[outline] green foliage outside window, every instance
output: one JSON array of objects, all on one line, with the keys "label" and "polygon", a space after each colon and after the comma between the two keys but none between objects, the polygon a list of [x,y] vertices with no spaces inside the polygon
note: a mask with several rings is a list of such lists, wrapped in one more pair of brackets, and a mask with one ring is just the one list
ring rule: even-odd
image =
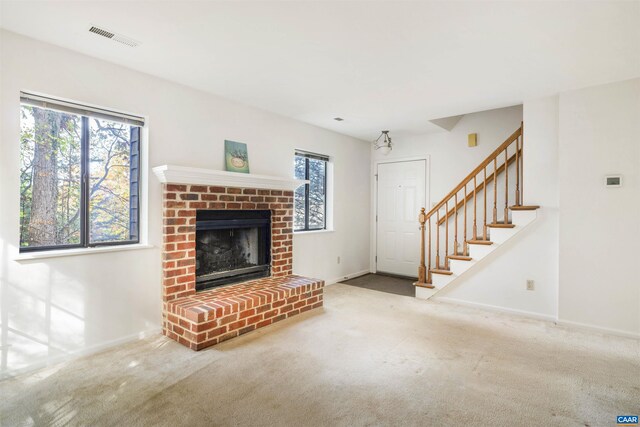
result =
[{"label": "green foliage outside window", "polygon": [[[125,124],[120,122],[84,116],[23,104],[21,108],[21,123],[20,146],[21,152],[20,175],[20,248],[27,249],[42,247],[89,246],[95,244],[137,241],[137,215],[138,155],[137,150],[139,127]],[[83,172],[87,178],[83,187]],[[132,188],[136,193],[132,200]],[[87,231],[83,232],[83,223]]]}]

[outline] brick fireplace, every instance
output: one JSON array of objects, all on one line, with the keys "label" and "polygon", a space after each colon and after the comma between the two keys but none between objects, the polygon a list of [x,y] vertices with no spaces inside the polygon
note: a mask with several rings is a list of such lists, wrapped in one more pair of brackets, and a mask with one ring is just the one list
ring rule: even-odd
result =
[{"label": "brick fireplace", "polygon": [[[162,262],[163,334],[196,351],[303,312],[322,306],[324,281],[292,275],[293,247],[293,189],[299,182],[270,177],[253,176],[197,169],[194,176],[185,176],[185,168],[178,168],[179,174],[172,176],[170,166],[153,169],[163,183],[163,239]],[[196,237],[202,223],[217,220],[247,228],[246,222],[251,218],[261,218],[264,225],[267,217],[270,225],[268,256],[268,265],[259,269],[251,264],[258,259],[245,248],[240,251],[243,258],[238,279],[231,277],[227,271],[207,275],[216,278],[203,289],[202,281],[196,277],[196,261],[202,270],[202,254],[197,258],[196,250],[214,249],[206,256],[215,262],[217,254],[228,257],[230,249],[226,238],[224,254],[215,248],[210,248],[218,239]],[[242,281],[244,272],[258,270],[266,277]],[[228,185],[202,185],[202,181],[230,181]],[[253,183],[264,186],[281,187],[275,189],[244,186]],[[219,285],[219,277],[233,283]],[[187,179],[194,180],[194,184],[182,183]],[[259,241],[255,238],[244,237],[248,241]],[[180,183],[171,182],[177,176]]]}]

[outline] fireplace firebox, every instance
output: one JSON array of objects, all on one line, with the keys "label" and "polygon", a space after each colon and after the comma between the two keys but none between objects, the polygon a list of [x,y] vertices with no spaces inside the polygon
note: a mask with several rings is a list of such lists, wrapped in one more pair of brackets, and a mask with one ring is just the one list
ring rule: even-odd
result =
[{"label": "fireplace firebox", "polygon": [[198,291],[224,285],[270,276],[270,258],[271,210],[201,210],[196,212],[196,290]]}]

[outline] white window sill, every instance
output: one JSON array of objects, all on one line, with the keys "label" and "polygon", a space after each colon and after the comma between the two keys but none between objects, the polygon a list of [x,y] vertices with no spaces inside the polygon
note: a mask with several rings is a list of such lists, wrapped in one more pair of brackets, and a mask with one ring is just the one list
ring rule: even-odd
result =
[{"label": "white window sill", "polygon": [[336,231],[332,229],[324,229],[322,230],[316,230],[298,231],[294,231],[294,236],[319,234],[332,233]]},{"label": "white window sill", "polygon": [[75,256],[114,252],[149,249],[154,247],[153,245],[145,244],[141,244],[122,245],[98,247],[54,250],[49,250],[37,252],[23,252],[13,259],[16,261],[25,261],[42,259]]}]

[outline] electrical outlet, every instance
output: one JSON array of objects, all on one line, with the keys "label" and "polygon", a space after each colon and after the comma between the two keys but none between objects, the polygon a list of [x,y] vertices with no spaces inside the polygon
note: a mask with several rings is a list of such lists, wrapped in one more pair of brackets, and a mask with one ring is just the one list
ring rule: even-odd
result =
[{"label": "electrical outlet", "polygon": [[526,289],[530,291],[533,291],[535,288],[534,280],[527,280],[526,285]]},{"label": "electrical outlet", "polygon": [[339,255],[337,258],[337,264],[340,264],[341,262],[341,258]]}]

